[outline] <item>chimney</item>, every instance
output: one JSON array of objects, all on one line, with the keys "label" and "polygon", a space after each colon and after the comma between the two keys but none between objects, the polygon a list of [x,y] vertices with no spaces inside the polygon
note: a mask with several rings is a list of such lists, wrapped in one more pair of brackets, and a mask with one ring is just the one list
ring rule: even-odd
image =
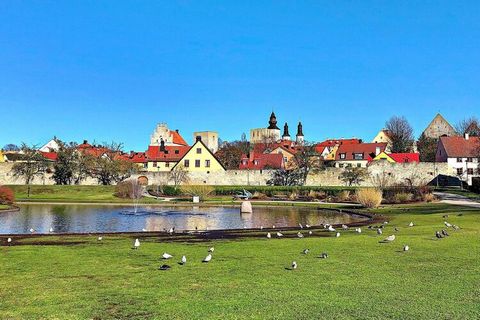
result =
[{"label": "chimney", "polygon": [[83,144],[88,144],[88,140],[83,140]]},{"label": "chimney", "polygon": [[197,141],[202,141],[202,139],[200,135],[196,136],[196,141],[199,142]]},{"label": "chimney", "polygon": [[179,133],[179,129],[176,129],[175,132],[178,133]]},{"label": "chimney", "polygon": [[252,150],[249,155],[249,161],[252,162],[253,162],[254,158],[254,151]]},{"label": "chimney", "polygon": [[465,140],[469,140],[469,133],[465,133]]},{"label": "chimney", "polygon": [[165,151],[165,143],[163,139],[161,139],[160,146],[160,151],[163,152]]}]

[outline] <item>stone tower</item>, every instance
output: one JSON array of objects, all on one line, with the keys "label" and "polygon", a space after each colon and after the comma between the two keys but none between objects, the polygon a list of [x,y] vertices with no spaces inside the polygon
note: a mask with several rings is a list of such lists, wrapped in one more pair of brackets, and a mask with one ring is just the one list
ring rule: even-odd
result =
[{"label": "stone tower", "polygon": [[297,144],[303,144],[304,142],[304,140],[303,127],[301,122],[299,122],[297,128],[296,140]]},{"label": "stone tower", "polygon": [[453,136],[457,135],[455,130],[441,114],[437,114],[435,117],[424,131],[423,135],[429,138],[433,138],[437,139],[442,136]]}]

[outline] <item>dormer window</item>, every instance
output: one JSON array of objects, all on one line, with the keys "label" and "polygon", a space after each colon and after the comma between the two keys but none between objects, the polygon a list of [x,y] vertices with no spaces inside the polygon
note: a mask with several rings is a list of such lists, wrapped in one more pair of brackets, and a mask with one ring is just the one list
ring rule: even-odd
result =
[{"label": "dormer window", "polygon": [[346,158],[346,154],[344,153],[340,153],[340,159],[345,159]]},{"label": "dormer window", "polygon": [[363,158],[363,153],[354,153],[354,159],[357,160],[363,160],[364,156]]}]

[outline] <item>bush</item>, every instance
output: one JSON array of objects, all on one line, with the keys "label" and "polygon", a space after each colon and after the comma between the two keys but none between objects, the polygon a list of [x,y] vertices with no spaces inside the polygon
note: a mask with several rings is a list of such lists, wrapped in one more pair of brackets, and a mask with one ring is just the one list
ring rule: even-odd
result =
[{"label": "bush", "polygon": [[382,191],[378,189],[372,188],[361,188],[363,189],[358,189],[355,194],[355,197],[358,202],[363,206],[367,208],[375,208],[379,206],[381,204],[382,200]]},{"label": "bush", "polygon": [[123,181],[117,184],[115,188],[115,192],[114,195],[119,198],[126,199],[140,199],[143,195],[143,186],[139,184],[137,180],[135,179],[128,179],[130,180]]},{"label": "bush", "polygon": [[0,204],[11,204],[13,203],[15,199],[13,190],[9,188],[4,186],[0,186]]},{"label": "bush", "polygon": [[197,196],[201,199],[199,200],[203,200],[209,195],[214,193],[215,189],[213,186],[205,185],[183,185],[185,186],[181,186],[180,191],[181,189],[182,194],[192,196]]},{"label": "bush", "polygon": [[165,185],[158,185],[160,186],[154,185],[150,185],[148,188],[148,192],[153,195],[156,196],[177,196],[181,195],[181,189],[177,188],[173,186]]},{"label": "bush", "polygon": [[342,190],[335,198],[335,201],[342,202],[349,201],[351,196],[350,191],[346,190]]},{"label": "bush", "polygon": [[318,191],[310,190],[308,194],[308,197],[312,199],[319,200],[325,200],[327,196],[327,194],[323,191]]},{"label": "bush", "polygon": [[400,204],[410,202],[412,201],[414,197],[413,194],[405,192],[397,192],[399,193],[395,193],[393,198],[393,202],[396,203]]},{"label": "bush", "polygon": [[268,199],[268,196],[265,194],[257,191],[252,195],[252,199],[264,200]]},{"label": "bush", "polygon": [[288,199],[292,201],[297,200],[299,196],[299,195],[297,191],[293,191],[288,194]]},{"label": "bush", "polygon": [[426,193],[428,194],[424,194],[422,200],[426,202],[433,202],[436,198],[433,193]]}]

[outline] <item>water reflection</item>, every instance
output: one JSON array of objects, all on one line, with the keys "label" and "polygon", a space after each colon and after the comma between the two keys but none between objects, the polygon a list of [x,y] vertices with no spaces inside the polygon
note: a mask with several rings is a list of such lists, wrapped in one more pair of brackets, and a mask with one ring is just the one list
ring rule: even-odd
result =
[{"label": "water reflection", "polygon": [[178,230],[195,230],[234,229],[268,227],[274,225],[278,227],[296,226],[300,223],[313,225],[350,223],[364,219],[363,217],[313,209],[292,207],[282,208],[254,207],[254,214],[239,214],[239,208],[231,207],[163,207],[147,206],[139,207],[136,213],[132,207],[92,205],[67,205],[29,204],[20,206],[20,211],[0,214],[0,234],[9,234],[29,233],[29,229],[33,228],[39,233],[48,233],[51,227],[57,233],[112,232],[119,232],[140,231],[144,229],[148,231],[162,231],[174,227]]}]

